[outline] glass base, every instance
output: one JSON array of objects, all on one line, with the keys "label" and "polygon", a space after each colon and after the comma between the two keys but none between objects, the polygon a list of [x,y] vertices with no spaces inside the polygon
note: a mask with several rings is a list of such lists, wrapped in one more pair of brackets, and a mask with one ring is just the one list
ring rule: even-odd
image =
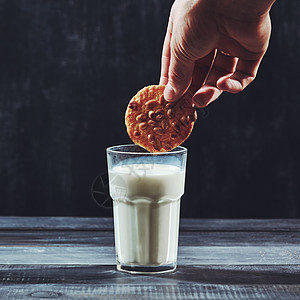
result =
[{"label": "glass base", "polygon": [[158,274],[167,273],[175,271],[176,267],[176,263],[169,264],[165,265],[151,266],[129,265],[117,263],[117,270],[133,274]]}]

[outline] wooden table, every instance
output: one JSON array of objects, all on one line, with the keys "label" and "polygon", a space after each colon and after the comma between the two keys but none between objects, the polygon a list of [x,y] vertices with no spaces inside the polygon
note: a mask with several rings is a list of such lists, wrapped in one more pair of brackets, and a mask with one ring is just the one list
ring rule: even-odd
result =
[{"label": "wooden table", "polygon": [[118,299],[267,299],[300,299],[300,220],[239,220],[181,219],[178,261],[178,270],[173,273],[157,275],[133,275],[116,271],[112,219],[108,218],[22,217],[0,217],[0,299]]}]

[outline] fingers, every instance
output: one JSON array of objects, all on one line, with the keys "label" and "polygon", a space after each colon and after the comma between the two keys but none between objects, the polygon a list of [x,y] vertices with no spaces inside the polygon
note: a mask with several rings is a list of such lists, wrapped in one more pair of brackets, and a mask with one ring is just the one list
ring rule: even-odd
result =
[{"label": "fingers", "polygon": [[[175,101],[182,97],[188,89],[192,81],[194,68],[196,61],[200,58],[202,58],[211,52],[214,39],[204,30],[205,34],[198,34],[201,30],[202,22],[200,26],[198,21],[199,15],[197,12],[195,2],[192,6],[192,1],[178,1],[180,0],[174,2],[171,11],[167,31],[164,42],[161,61],[162,67],[161,66],[160,84],[167,84],[163,95],[167,101]],[[203,74],[206,79],[207,72],[206,70]],[[201,84],[204,83],[202,79]]]},{"label": "fingers", "polygon": [[[161,66],[160,84],[167,84],[164,92],[164,96],[167,101],[176,101],[185,93],[191,83],[195,60],[189,58],[188,51],[184,45],[186,36],[186,31],[183,29],[184,25],[180,25],[178,19],[178,10],[175,2],[171,10],[167,31],[164,42],[161,61],[162,67]],[[172,24],[174,19],[176,24]]]},{"label": "fingers", "polygon": [[246,60],[240,59],[236,57],[228,56],[225,52],[218,51],[217,55],[210,73],[208,78],[204,85],[197,91],[193,97],[193,101],[197,107],[204,107],[219,97],[223,91],[233,93],[237,93],[241,91],[247,87],[255,78],[258,70],[259,65],[262,59],[263,55],[257,60]]},{"label": "fingers", "polygon": [[161,61],[161,71],[159,84],[162,85],[166,85],[168,82],[168,73],[170,62],[170,40],[171,42],[173,24],[171,19],[170,17],[168,24],[166,33],[163,45]]},{"label": "fingers", "polygon": [[184,93],[187,89],[191,81],[194,62],[183,58],[183,53],[180,53],[180,45],[177,45],[173,37],[172,32],[173,30],[172,13],[171,13],[168,24],[165,38],[163,46],[161,62],[161,71],[159,84],[166,85],[164,96],[167,101],[175,101],[179,99]]},{"label": "fingers", "polygon": [[174,44],[171,46],[171,55],[168,76],[168,83],[164,92],[164,96],[167,101],[175,101],[179,99],[186,91],[191,83],[192,77],[195,61],[187,58],[183,48],[180,44],[174,45],[177,43],[174,38],[170,42]]},{"label": "fingers", "polygon": [[199,87],[201,87],[206,81],[209,73],[211,69],[214,62],[217,51],[213,50],[207,55],[202,58],[197,60],[195,63],[193,72],[192,77],[192,81],[190,86],[187,92],[191,97],[198,91]]},{"label": "fingers", "polygon": [[255,78],[261,61],[263,56],[256,60],[247,60],[239,59],[236,68],[234,72],[231,76],[227,77],[220,77],[217,82],[216,85],[218,88],[224,91],[232,93],[237,93],[241,91],[247,87]]},{"label": "fingers", "polygon": [[218,51],[217,53],[208,77],[204,85],[197,91],[195,93],[193,97],[193,101],[197,107],[203,107],[207,105],[213,101],[221,95],[222,91],[217,85],[218,80],[222,77],[223,79],[231,75],[234,71],[236,67],[237,63],[237,58],[225,55]]}]

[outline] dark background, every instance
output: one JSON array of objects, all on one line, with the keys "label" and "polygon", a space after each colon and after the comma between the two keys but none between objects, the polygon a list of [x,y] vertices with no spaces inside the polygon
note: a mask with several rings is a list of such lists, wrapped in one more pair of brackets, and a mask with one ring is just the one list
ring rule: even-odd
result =
[{"label": "dark background", "polygon": [[[106,172],[105,150],[108,146],[130,142],[124,127],[125,107],[132,96],[144,86],[157,83],[159,79],[161,50],[169,13],[172,1],[163,0],[59,0],[0,0],[0,215],[35,215],[110,216],[112,211],[96,205],[91,196],[91,184],[97,176]],[[184,144],[189,150],[186,190],[182,203],[182,217],[264,217],[300,217],[300,166],[299,161],[300,98],[299,94],[300,14],[300,0],[278,0],[271,11],[273,29],[269,49],[264,59],[256,80],[243,92],[237,95],[223,94],[219,100],[208,106],[209,115],[204,118],[201,113],[191,136]]]}]

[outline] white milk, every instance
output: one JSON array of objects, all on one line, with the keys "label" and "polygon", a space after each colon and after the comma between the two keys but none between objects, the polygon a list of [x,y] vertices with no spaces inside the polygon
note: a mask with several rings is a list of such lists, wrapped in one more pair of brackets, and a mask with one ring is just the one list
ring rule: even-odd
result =
[{"label": "white milk", "polygon": [[180,199],[184,192],[184,188],[185,172],[174,166],[157,164],[129,165],[117,166],[109,173],[110,193],[114,201],[115,240],[118,263],[129,265],[155,266],[176,263],[177,257],[178,235]]}]

